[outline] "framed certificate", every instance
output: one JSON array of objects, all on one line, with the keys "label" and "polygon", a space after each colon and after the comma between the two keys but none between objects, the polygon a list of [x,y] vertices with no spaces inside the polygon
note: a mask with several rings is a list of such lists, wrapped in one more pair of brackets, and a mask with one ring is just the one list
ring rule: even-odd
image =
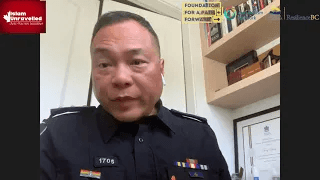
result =
[{"label": "framed certificate", "polygon": [[246,180],[253,179],[254,172],[253,167],[258,170],[259,176],[259,180],[265,180],[274,179],[280,176],[280,105],[260,112],[236,119],[234,120],[235,158],[235,169],[237,173],[241,166],[244,170],[242,179]]}]

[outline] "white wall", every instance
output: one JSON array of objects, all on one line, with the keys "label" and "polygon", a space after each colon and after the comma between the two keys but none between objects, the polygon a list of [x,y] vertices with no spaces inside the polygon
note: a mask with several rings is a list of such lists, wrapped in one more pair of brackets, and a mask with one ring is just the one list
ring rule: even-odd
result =
[{"label": "white wall", "polygon": [[90,45],[94,26],[98,18],[99,4],[99,0],[73,0],[78,3],[77,16],[75,27],[74,39],[72,48],[70,52],[70,64],[68,78],[63,105],[64,106],[82,106],[87,104],[88,93],[90,80],[91,68],[91,64]]},{"label": "white wall", "polygon": [[55,108],[69,106],[73,105],[78,106],[86,105],[89,86],[90,70],[90,57],[89,48],[92,31],[98,15],[99,4],[99,0],[78,0],[74,2],[70,0],[46,0],[47,21],[46,34],[40,34],[40,122],[44,119],[49,117],[50,113],[50,109]]},{"label": "white wall", "polygon": [[[236,118],[266,109],[273,107],[280,104],[280,94],[254,103],[241,108],[235,109],[230,109],[222,108],[212,105],[207,104],[206,99],[203,68],[202,57],[201,53],[200,30],[198,24],[191,24],[187,25],[183,25],[183,29],[188,32],[183,33],[189,41],[190,54],[190,58],[185,58],[186,74],[190,73],[194,75],[191,78],[192,83],[187,83],[191,86],[187,88],[194,88],[194,99],[190,99],[195,102],[194,114],[207,118],[209,124],[216,134],[219,146],[227,162],[229,168],[230,174],[235,173],[234,157],[233,120]],[[257,50],[257,54],[259,55],[264,52],[276,45],[280,43],[280,38],[279,38]],[[188,78],[187,82],[191,80]],[[189,102],[189,95],[187,100]]]},{"label": "white wall", "polygon": [[256,102],[240,108],[236,109],[233,110],[232,114],[232,118],[235,119],[245,116],[271,108],[280,105],[280,93],[276,95],[270,97]]}]

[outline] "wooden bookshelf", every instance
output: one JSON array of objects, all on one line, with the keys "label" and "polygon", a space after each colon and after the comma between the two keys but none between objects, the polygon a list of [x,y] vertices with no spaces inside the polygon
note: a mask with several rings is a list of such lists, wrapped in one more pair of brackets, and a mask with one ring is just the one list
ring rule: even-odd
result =
[{"label": "wooden bookshelf", "polygon": [[[256,14],[256,20],[248,20],[243,23],[237,27],[232,31],[224,36],[218,41],[213,43],[209,48],[207,44],[203,51],[203,55],[211,59],[227,64],[244,54],[248,52],[253,49],[258,49],[268,43],[276,39],[280,36],[280,21],[274,20],[270,20],[274,15],[269,13],[272,6],[278,7],[280,4],[280,0],[276,0],[261,10],[262,14]],[[201,31],[204,31],[203,26],[202,27]],[[232,50],[232,53],[229,51]]]},{"label": "wooden bookshelf", "polygon": [[[226,65],[236,59],[240,57],[253,49],[256,50],[276,39],[280,37],[280,20],[271,20],[270,16],[275,16],[269,13],[272,6],[279,7],[280,5],[280,0],[276,0],[261,10],[262,14],[256,14],[256,20],[248,20],[243,23],[217,41],[209,47],[205,37],[203,24],[200,24],[200,32],[203,61],[203,65],[205,81],[207,101],[210,104],[232,109],[241,107],[263,99],[280,93],[280,63],[276,64],[240,81],[228,86],[226,71]],[[274,47],[275,54],[280,54],[280,45]],[[239,5],[238,1],[225,1],[234,5]],[[268,51],[259,55],[259,60],[264,57]]]},{"label": "wooden bookshelf", "polygon": [[217,105],[218,106],[232,109],[241,107],[252,103],[265,98],[270,97],[279,93],[280,93],[280,63],[278,63],[253,75],[238,82],[224,88],[216,92],[215,93],[213,98],[209,100],[209,104]]}]

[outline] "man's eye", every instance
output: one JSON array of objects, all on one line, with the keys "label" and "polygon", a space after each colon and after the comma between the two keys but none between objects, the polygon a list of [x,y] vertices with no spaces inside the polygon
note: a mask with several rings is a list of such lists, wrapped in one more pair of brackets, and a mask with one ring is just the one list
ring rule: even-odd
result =
[{"label": "man's eye", "polygon": [[99,66],[101,68],[105,68],[111,65],[108,64],[106,63],[100,63]]},{"label": "man's eye", "polygon": [[140,65],[145,62],[141,60],[133,60],[131,64],[134,65]]}]

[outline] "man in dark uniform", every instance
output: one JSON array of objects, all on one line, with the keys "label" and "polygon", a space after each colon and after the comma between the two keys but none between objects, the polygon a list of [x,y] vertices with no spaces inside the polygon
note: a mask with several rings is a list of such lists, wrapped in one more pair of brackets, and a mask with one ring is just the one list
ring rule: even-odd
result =
[{"label": "man in dark uniform", "polygon": [[219,148],[215,134],[209,126],[205,118],[168,109],[162,105],[160,98],[163,86],[164,60],[160,58],[160,47],[158,37],[148,22],[142,17],[131,13],[120,11],[105,13],[99,19],[94,28],[91,47],[92,67],[92,77],[94,93],[100,104],[98,107],[76,107],[53,109],[40,134],[40,179],[82,179],[139,180],[183,180],[200,178],[214,180],[231,180],[226,162]]}]

